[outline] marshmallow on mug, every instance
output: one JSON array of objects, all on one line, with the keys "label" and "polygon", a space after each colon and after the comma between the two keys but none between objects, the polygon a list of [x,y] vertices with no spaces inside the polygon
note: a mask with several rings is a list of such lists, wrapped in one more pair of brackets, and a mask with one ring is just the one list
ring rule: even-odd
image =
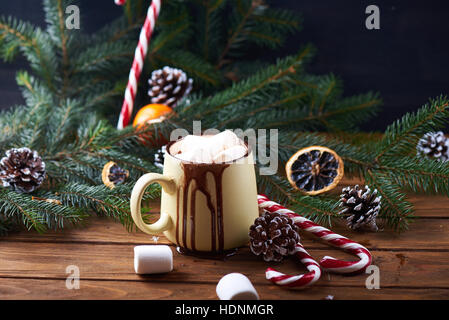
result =
[{"label": "marshmallow on mug", "polygon": [[144,274],[165,273],[169,272],[173,270],[173,255],[172,251],[169,246],[165,245],[143,245],[139,246],[134,246],[134,269],[137,274]]},{"label": "marshmallow on mug", "polygon": [[226,149],[217,154],[213,159],[214,164],[215,163],[226,162],[239,159],[245,156],[247,152],[247,148],[246,147],[237,145],[232,147],[228,149]]},{"label": "marshmallow on mug", "polygon": [[227,130],[218,134],[201,136],[189,135],[180,140],[172,145],[169,152],[176,157],[183,160],[196,163],[216,163],[232,161],[242,157],[247,153],[247,149],[242,140],[234,133],[231,131]]},{"label": "marshmallow on mug", "polygon": [[226,130],[222,132],[212,136],[211,135],[205,146],[209,152],[213,155],[217,154],[228,149],[238,146],[244,146],[243,141],[233,132],[229,130]]},{"label": "marshmallow on mug", "polygon": [[233,273],[223,276],[217,285],[216,290],[217,295],[220,300],[259,300],[258,294],[254,287],[250,281],[245,275],[238,273]]}]

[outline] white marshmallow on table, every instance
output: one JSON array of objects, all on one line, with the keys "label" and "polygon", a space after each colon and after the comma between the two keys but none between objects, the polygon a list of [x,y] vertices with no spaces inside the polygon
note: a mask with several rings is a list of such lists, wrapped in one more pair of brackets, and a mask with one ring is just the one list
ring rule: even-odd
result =
[{"label": "white marshmallow on table", "polygon": [[165,245],[143,245],[139,246],[134,246],[134,269],[137,274],[144,274],[165,273],[169,272],[173,270],[173,255],[172,251],[169,246]]},{"label": "white marshmallow on table", "polygon": [[259,296],[256,290],[250,281],[245,275],[238,273],[230,273],[221,278],[216,288],[216,293],[220,300],[259,300]]}]

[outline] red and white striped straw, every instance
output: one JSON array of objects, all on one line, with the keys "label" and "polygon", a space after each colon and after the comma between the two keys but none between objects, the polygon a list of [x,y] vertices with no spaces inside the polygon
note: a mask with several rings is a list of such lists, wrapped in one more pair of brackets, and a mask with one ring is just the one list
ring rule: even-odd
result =
[{"label": "red and white striped straw", "polygon": [[328,229],[321,226],[272,201],[268,199],[265,195],[258,195],[258,203],[260,208],[270,212],[275,212],[286,215],[292,219],[302,230],[309,232],[331,244],[358,256],[361,260],[357,261],[345,261],[326,256],[320,261],[320,264],[323,269],[330,272],[344,274],[360,272],[365,270],[372,263],[372,257],[369,251],[363,246],[343,236],[337,234]]},{"label": "red and white striped straw", "polygon": [[120,5],[124,5],[126,1],[127,0],[114,0],[115,4]]},{"label": "red and white striped straw", "polygon": [[265,273],[266,279],[280,286],[293,287],[299,288],[308,286],[318,281],[321,276],[321,269],[319,265],[308,253],[300,243],[298,243],[295,248],[296,253],[295,251],[294,255],[305,265],[309,272],[304,274],[298,275],[288,275],[281,273],[276,270],[272,268],[268,268]]},{"label": "red and white striped straw", "polygon": [[[134,103],[137,92],[138,83],[143,67],[152,33],[158,16],[160,11],[161,4],[161,0],[152,0],[152,2],[148,9],[146,18],[143,26],[141,30],[138,44],[136,48],[133,63],[130,71],[129,78],[119,119],[117,126],[118,129],[122,129],[129,124],[133,110]],[[125,0],[115,0],[116,3],[122,5],[127,1]]]}]

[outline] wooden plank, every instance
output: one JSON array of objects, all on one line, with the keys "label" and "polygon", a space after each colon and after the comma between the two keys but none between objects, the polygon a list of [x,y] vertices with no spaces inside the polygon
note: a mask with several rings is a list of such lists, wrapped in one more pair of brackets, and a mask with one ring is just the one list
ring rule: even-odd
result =
[{"label": "wooden plank", "polygon": [[[366,232],[357,232],[349,230],[343,225],[334,226],[332,230],[356,241],[370,249],[406,250],[410,249],[449,250],[449,219],[427,219],[423,218],[416,221],[410,225],[410,230],[400,234],[386,230],[386,231],[374,233]],[[57,243],[71,243],[80,242],[114,244],[154,244],[156,239],[159,244],[171,244],[163,235],[154,238],[139,231],[130,233],[120,224],[109,219],[94,217],[90,218],[86,227],[65,230],[58,232],[51,232],[44,234],[39,234],[35,232],[27,232],[13,233],[8,236],[3,238],[2,241],[44,242]],[[302,241],[306,248],[324,248],[328,246],[321,243],[314,237],[301,232]]]},{"label": "wooden plank", "polygon": [[[147,300],[166,299],[198,299],[203,300],[210,299],[214,300],[218,299],[215,292],[215,284],[194,284],[184,283],[180,284],[170,283],[111,281],[81,280],[79,290],[68,290],[65,286],[65,280],[41,279],[31,279],[27,280],[2,278],[0,282],[0,300],[27,299],[35,299],[39,300],[48,299],[143,299]],[[286,290],[270,285],[257,285],[256,287],[261,299],[280,300],[300,300],[323,299],[329,295],[333,296],[334,300],[353,299],[372,299],[379,300],[402,299],[406,300],[415,299],[449,299],[449,289],[401,288],[381,288],[377,290],[372,290],[356,287],[332,287],[332,288],[316,286],[301,290]]]},{"label": "wooden plank", "polygon": [[425,217],[444,218],[449,219],[449,198],[444,196],[437,196],[431,195],[433,196],[417,195],[409,195],[408,200],[414,204],[416,211],[414,216],[421,217]]},{"label": "wooden plank", "polygon": [[[174,272],[162,275],[139,276],[134,273],[133,266],[133,245],[63,244],[54,244],[7,242],[2,242],[0,248],[0,277],[29,278],[55,278],[62,279],[66,277],[65,270],[68,265],[77,265],[80,269],[81,279],[89,279],[169,282],[216,283],[224,275],[233,272],[240,272],[246,274],[254,283],[262,284],[266,283],[264,272],[268,266],[277,267],[283,272],[296,274],[304,272],[304,267],[296,263],[293,259],[289,259],[281,264],[266,263],[254,255],[246,248],[240,249],[236,255],[225,260],[217,260],[203,259],[178,254],[174,249]],[[374,251],[373,264],[379,266],[381,275],[381,286],[387,287],[440,288],[449,288],[449,280],[447,273],[448,252],[409,252]],[[365,286],[366,274],[362,274],[350,277],[346,276],[325,274],[320,281],[320,285],[331,286]],[[333,256],[337,258],[353,259],[353,257],[340,251],[325,249],[308,250],[317,259],[327,255]]]},{"label": "wooden plank", "polygon": [[[129,233],[123,225],[110,219],[102,217],[97,217],[93,216],[87,220],[85,226],[56,231],[50,231],[44,234],[40,234],[34,231],[24,231],[10,234],[2,239],[2,241],[40,242],[63,243],[78,243],[76,242],[91,243],[130,244],[151,244],[156,243],[152,236],[144,233],[139,230],[134,230]],[[162,235],[157,237],[158,242],[162,244],[167,244],[170,242]]]}]

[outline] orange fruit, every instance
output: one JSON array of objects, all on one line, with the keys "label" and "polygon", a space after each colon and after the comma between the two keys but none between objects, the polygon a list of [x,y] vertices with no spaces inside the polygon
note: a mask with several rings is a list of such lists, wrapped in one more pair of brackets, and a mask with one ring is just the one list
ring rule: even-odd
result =
[{"label": "orange fruit", "polygon": [[[137,113],[135,117],[133,122],[133,126],[139,128],[147,124],[159,123],[163,121],[168,116],[173,112],[172,108],[166,105],[160,104],[148,104],[140,109]],[[152,147],[160,147],[161,142],[163,144],[167,142],[165,138],[161,135],[159,139],[154,139],[149,131],[149,133],[140,134],[140,140],[142,144],[151,146]],[[155,141],[159,140],[161,141]]]},{"label": "orange fruit", "polygon": [[307,195],[317,195],[328,191],[335,188],[344,175],[344,164],[340,156],[334,151],[326,147],[320,146],[311,146],[297,151],[289,160],[286,165],[286,175],[291,185],[296,189]]},{"label": "orange fruit", "polygon": [[160,104],[148,104],[140,109],[137,113],[135,117],[133,122],[133,126],[140,126],[145,123],[149,123],[149,124],[163,121],[164,117],[173,111],[173,109],[166,105]]}]

